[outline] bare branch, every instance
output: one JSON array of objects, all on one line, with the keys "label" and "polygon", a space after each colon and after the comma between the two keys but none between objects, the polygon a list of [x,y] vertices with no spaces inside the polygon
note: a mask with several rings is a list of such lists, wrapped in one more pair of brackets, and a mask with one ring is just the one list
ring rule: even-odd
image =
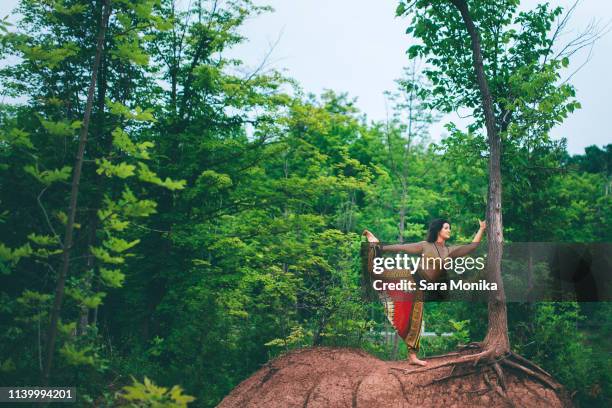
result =
[{"label": "bare branch", "polygon": [[278,45],[284,33],[284,26],[279,33],[276,39],[273,43],[269,43],[269,49],[260,63],[256,69],[251,73],[244,78],[245,83],[250,81],[251,79],[265,68],[271,55]]},{"label": "bare branch", "polygon": [[605,35],[610,32],[612,21],[609,21],[601,27],[599,21],[592,19],[589,23],[582,32],[581,32],[566,44],[555,54],[554,59],[559,59],[567,57],[570,57],[582,49],[590,46]]},{"label": "bare branch", "polygon": [[58,241],[61,249],[62,248],[63,250],[64,246],[62,240],[53,227],[51,223],[45,208],[41,200],[42,196],[48,188],[50,186],[47,186],[38,194],[37,199],[38,204],[42,211],[48,226],[54,236]]},{"label": "bare branch", "polygon": [[588,54],[584,62],[569,75],[566,79],[561,82],[561,86],[562,85],[570,81],[572,77],[584,67],[590,61],[592,57],[592,53],[594,46],[595,43],[593,42],[590,47]]}]

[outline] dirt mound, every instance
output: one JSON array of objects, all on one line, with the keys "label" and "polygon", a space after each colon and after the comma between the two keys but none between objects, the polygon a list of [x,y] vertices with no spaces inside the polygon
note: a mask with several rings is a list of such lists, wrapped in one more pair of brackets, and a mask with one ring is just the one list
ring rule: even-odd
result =
[{"label": "dirt mound", "polygon": [[[463,366],[445,365],[457,354],[428,359],[430,370],[413,372],[419,368],[402,361],[382,361],[361,350],[354,349],[318,347],[294,351],[271,361],[249,378],[237,386],[220,404],[221,408],[238,407],[404,407],[499,407],[510,406],[509,398],[516,407],[560,407],[564,405],[555,392],[544,384],[517,372],[507,370],[501,385],[492,366]],[[501,393],[502,384],[505,391]]]}]

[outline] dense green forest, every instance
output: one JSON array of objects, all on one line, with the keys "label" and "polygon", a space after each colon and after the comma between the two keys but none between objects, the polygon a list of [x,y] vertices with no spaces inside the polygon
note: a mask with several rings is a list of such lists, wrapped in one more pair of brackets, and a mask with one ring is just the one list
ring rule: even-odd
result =
[{"label": "dense green forest", "polygon": [[[190,10],[180,9],[173,0],[21,0],[18,26],[0,21],[0,88],[5,101],[0,107],[0,379],[1,385],[41,385],[47,367],[49,385],[77,385],[82,406],[119,404],[118,390],[138,401],[163,392],[152,384],[183,387],[163,395],[181,406],[185,394],[196,398],[191,406],[213,407],[235,386],[275,356],[294,348],[321,345],[360,347],[383,358],[405,358],[406,349],[381,333],[388,329],[379,305],[363,301],[359,284],[361,231],[367,227],[385,241],[422,241],[431,218],[448,217],[453,224],[454,241],[468,241],[484,214],[487,195],[487,147],[472,85],[458,88],[471,66],[445,32],[430,26],[439,20],[416,15],[405,23],[422,44],[408,50],[405,73],[388,95],[393,112],[385,122],[370,121],[350,96],[330,90],[315,96],[275,70],[247,69],[240,60],[227,58],[226,51],[245,40],[239,32],[246,19],[271,11],[247,0],[191,2]],[[564,140],[551,139],[548,131],[580,107],[570,83],[560,84],[559,71],[568,64],[567,57],[550,58],[552,22],[562,11],[542,5],[530,12],[517,13],[515,1],[486,2],[506,10],[497,25],[521,24],[531,30],[507,30],[483,37],[484,56],[502,63],[487,65],[493,93],[503,114],[502,159],[504,231],[505,241],[612,242],[612,145],[588,147],[582,155],[569,155]],[[578,406],[612,405],[611,305],[607,303],[508,303],[511,348],[544,367],[569,390]],[[427,303],[424,322],[428,331],[453,333],[452,337],[425,337],[422,348],[426,356],[451,350],[458,344],[481,339],[486,331],[486,304]],[[447,138],[433,143],[427,130],[442,114],[459,106],[475,109],[474,124],[465,132],[449,123]],[[411,59],[428,58],[431,69],[417,71]],[[475,12],[483,28],[489,23],[486,7]],[[82,166],[76,186],[72,175]]]}]

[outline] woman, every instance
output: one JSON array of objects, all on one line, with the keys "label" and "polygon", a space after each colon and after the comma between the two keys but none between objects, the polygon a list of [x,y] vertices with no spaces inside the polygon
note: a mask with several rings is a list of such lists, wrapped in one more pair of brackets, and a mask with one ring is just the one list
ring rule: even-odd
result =
[{"label": "woman", "polygon": [[[426,241],[408,244],[401,244],[377,246],[383,252],[403,252],[415,255],[423,255],[423,264],[428,268],[420,268],[415,275],[417,280],[437,281],[445,271],[441,267],[445,262],[445,258],[452,258],[463,257],[476,249],[486,228],[486,223],[479,220],[480,226],[471,243],[466,245],[446,246],[446,241],[451,237],[451,230],[450,221],[443,219],[435,219],[430,223]],[[423,308],[423,294],[421,290],[416,290],[414,294],[393,300],[393,296],[384,298],[385,311],[387,316],[408,347],[408,361],[412,364],[424,366],[428,363],[417,358],[417,354],[419,347]],[[363,234],[371,244],[380,242],[369,230],[364,230]],[[426,262],[430,258],[441,259],[441,261]],[[409,274],[403,277],[413,278],[413,276]],[[374,252],[376,246],[372,246]]]}]

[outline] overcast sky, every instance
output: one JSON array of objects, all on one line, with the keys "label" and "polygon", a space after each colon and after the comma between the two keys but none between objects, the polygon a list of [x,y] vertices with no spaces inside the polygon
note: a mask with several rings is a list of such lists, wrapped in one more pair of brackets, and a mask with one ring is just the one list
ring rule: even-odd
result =
[{"label": "overcast sky", "polygon": [[[256,4],[272,5],[275,11],[249,20],[242,30],[249,41],[234,50],[231,55],[241,57],[249,66],[256,67],[268,52],[272,44],[278,42],[268,60],[268,68],[284,69],[287,75],[298,80],[305,91],[319,94],[324,88],[346,93],[357,98],[357,105],[371,120],[384,120],[387,112],[383,91],[395,89],[394,80],[401,76],[402,68],[409,63],[404,51],[413,43],[406,33],[407,20],[393,17],[397,1],[352,0],[254,0]],[[583,107],[552,131],[553,137],[567,137],[568,148],[571,153],[581,153],[586,145],[612,143],[612,133],[610,129],[612,84],[610,69],[612,61],[612,32],[599,40],[593,48],[590,61],[571,79],[577,90],[577,96]],[[612,1],[582,0],[578,7],[570,24],[567,38],[583,29],[593,19],[601,20],[601,26],[612,20]],[[455,115],[448,115],[430,129],[431,137],[436,141],[445,134],[444,123],[454,121],[462,127],[465,122]],[[7,15],[18,0],[0,0],[0,16]],[[570,71],[583,64],[589,53],[585,51],[571,60]],[[574,0],[551,0],[551,5],[569,6]],[[530,8],[537,4],[537,0],[523,0],[522,7]],[[190,0],[180,0],[187,5]]]}]

